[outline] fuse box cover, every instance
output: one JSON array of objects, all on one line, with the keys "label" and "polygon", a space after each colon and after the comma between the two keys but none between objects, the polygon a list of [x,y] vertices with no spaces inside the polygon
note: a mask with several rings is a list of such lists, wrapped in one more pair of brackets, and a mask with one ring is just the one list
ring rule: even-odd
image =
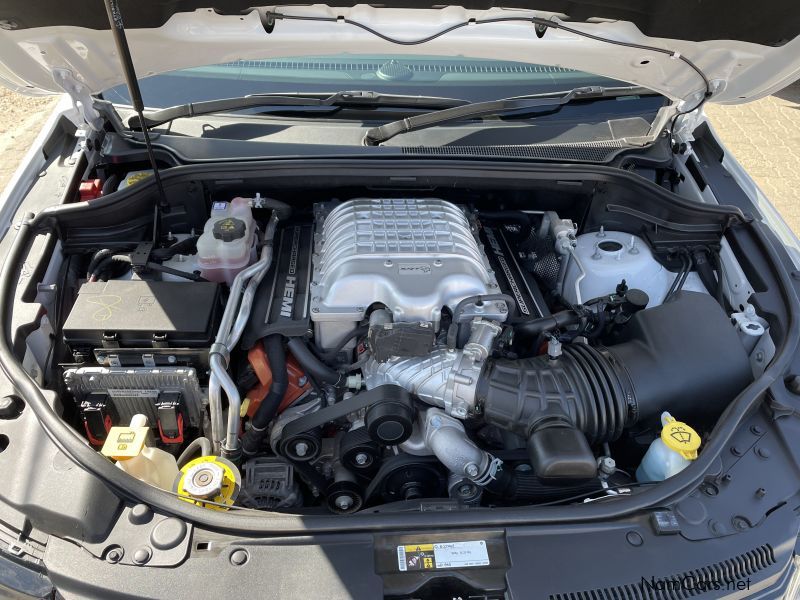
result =
[{"label": "fuse box cover", "polygon": [[130,280],[113,280],[106,282],[87,282],[81,286],[77,299],[64,324],[63,333],[65,342],[73,348],[94,348],[116,344],[122,347],[208,347],[213,340],[214,327],[219,305],[219,284],[207,282],[173,282]]}]

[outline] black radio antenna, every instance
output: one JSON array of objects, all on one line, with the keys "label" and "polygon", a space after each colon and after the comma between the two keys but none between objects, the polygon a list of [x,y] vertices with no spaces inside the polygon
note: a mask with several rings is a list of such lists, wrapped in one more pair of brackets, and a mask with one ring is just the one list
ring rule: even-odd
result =
[{"label": "black radio antenna", "polygon": [[159,238],[160,212],[169,212],[169,207],[157,164],[148,129],[143,115],[144,105],[125,32],[121,11],[117,0],[104,0],[110,26],[123,70],[132,105],[137,114],[142,125],[141,129],[148,156],[153,172],[159,196],[159,201],[155,206],[153,233],[154,237],[153,243],[157,244]]}]

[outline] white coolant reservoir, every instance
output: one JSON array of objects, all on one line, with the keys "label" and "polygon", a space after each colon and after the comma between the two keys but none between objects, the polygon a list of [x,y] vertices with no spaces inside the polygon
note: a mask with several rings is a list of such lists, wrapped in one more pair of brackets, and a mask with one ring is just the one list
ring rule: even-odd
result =
[{"label": "white coolant reservoir", "polygon": [[175,457],[167,452],[147,445],[148,436],[150,431],[145,415],[137,414],[132,417],[129,427],[112,427],[101,450],[102,454],[117,461],[117,466],[134,477],[153,486],[166,490],[171,491],[179,473]]},{"label": "white coolant reservoir", "polygon": [[697,452],[701,443],[700,437],[695,430],[686,424],[676,420],[668,411],[661,414],[662,429],[660,437],[652,442],[636,472],[636,478],[638,482],[645,482],[662,481],[677,474],[697,458]]},{"label": "white coolant reservoir", "polygon": [[249,199],[238,197],[229,202],[213,202],[211,214],[197,243],[197,263],[201,270],[201,275],[208,280],[216,282],[226,282],[229,286],[237,274],[253,261],[255,226]]}]

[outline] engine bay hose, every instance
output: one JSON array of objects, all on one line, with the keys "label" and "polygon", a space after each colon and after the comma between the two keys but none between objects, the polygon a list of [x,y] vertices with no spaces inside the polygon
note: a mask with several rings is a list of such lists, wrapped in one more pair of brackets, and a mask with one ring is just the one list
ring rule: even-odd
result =
[{"label": "engine bay hose", "polygon": [[289,339],[288,346],[289,350],[298,362],[309,375],[318,381],[335,386],[340,386],[344,380],[344,376],[335,370],[323,363],[311,350],[301,337],[293,337]]},{"label": "engine bay hose", "polygon": [[515,335],[522,335],[526,338],[535,339],[541,334],[561,328],[579,323],[581,317],[575,310],[563,310],[544,317],[519,322],[514,325],[514,329]]},{"label": "engine bay hose", "polygon": [[250,423],[250,427],[242,438],[242,451],[244,455],[249,456],[258,453],[267,434],[269,424],[276,415],[288,388],[289,381],[285,350],[282,336],[277,334],[265,337],[263,344],[272,376],[272,380],[267,394],[258,407]]}]

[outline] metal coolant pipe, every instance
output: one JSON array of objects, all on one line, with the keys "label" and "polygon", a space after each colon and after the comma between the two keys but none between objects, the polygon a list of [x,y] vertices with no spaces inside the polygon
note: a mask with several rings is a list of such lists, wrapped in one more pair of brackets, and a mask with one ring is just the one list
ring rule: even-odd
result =
[{"label": "metal coolant pipe", "polygon": [[[238,453],[240,446],[239,436],[241,397],[237,387],[227,370],[230,353],[240,339],[250,315],[256,290],[271,265],[273,256],[273,241],[279,219],[277,213],[273,212],[264,235],[265,244],[259,261],[238,273],[234,279],[214,344],[210,351],[209,407],[214,451],[232,455]],[[227,396],[229,405],[228,410],[227,427],[223,435],[222,389]]]}]

